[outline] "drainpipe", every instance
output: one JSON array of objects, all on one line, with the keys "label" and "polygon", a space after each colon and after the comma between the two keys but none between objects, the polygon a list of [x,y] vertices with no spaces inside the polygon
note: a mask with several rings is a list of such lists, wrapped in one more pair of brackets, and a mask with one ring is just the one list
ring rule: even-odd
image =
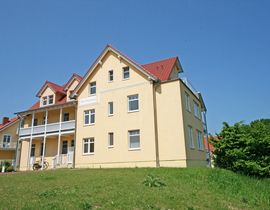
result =
[{"label": "drainpipe", "polygon": [[16,149],[15,158],[15,162],[14,171],[17,171],[18,164],[17,164],[19,157],[18,159],[19,153],[19,145],[20,137],[19,139],[21,125],[22,121],[23,118],[19,115],[18,116],[20,120],[19,119],[19,124],[17,134],[18,132],[18,138],[16,144]]},{"label": "drainpipe", "polygon": [[206,111],[205,111],[203,116],[204,116],[205,129],[206,135],[207,150],[209,157],[209,159],[208,164],[210,168],[212,167],[211,158],[211,154],[209,142],[208,131],[207,122],[206,115]]},{"label": "drainpipe", "polygon": [[160,83],[158,80],[157,82],[153,81],[152,85],[153,89],[153,103],[154,119],[154,124],[155,140],[155,145],[156,161],[156,167],[160,167],[159,150],[158,132],[158,128],[157,115],[157,111],[156,94],[156,89],[160,84]]},{"label": "drainpipe", "polygon": [[75,161],[76,157],[75,159],[76,152],[77,138],[76,139],[77,133],[77,104],[75,107],[75,127],[74,140],[74,144],[73,159],[73,168],[75,168]]}]

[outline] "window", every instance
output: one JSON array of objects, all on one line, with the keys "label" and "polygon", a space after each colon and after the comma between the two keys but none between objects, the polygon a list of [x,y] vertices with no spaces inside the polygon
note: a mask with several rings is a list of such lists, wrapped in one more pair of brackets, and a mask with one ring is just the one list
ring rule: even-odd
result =
[{"label": "window", "polygon": [[96,82],[91,82],[90,85],[90,95],[92,95],[96,94]]},{"label": "window", "polygon": [[33,126],[37,126],[38,124],[38,120],[39,119],[35,118],[33,124]]},{"label": "window", "polygon": [[10,147],[11,137],[10,135],[4,135],[3,138],[3,148],[9,148]]},{"label": "window", "polygon": [[21,121],[20,127],[23,128],[24,128],[25,120],[23,118]]},{"label": "window", "polygon": [[186,110],[190,112],[191,111],[190,104],[190,97],[185,91],[185,106]]},{"label": "window", "polygon": [[109,115],[113,115],[114,112],[113,107],[113,102],[109,102],[108,105],[108,113]]},{"label": "window", "polygon": [[64,113],[63,117],[63,121],[69,121],[69,113]]},{"label": "window", "polygon": [[139,97],[137,93],[136,95],[134,95],[128,96],[128,110],[129,112],[138,111],[139,109]]},{"label": "window", "polygon": [[67,142],[66,140],[62,142],[62,154],[67,154],[68,146],[68,140]]},{"label": "window", "polygon": [[197,104],[194,100],[194,116],[198,118],[199,119],[201,119],[201,115],[200,110],[198,103]]},{"label": "window", "polygon": [[35,156],[35,144],[32,144],[31,147],[31,155],[30,153],[31,157],[33,157]]},{"label": "window", "polygon": [[95,122],[95,109],[90,109],[92,110],[88,110],[84,111],[84,124],[87,125],[94,124]]},{"label": "window", "polygon": [[[40,156],[42,156],[43,155],[43,147],[44,147],[44,143],[41,143],[41,145],[40,145]],[[44,155],[46,155],[44,154]]]},{"label": "window", "polygon": [[110,82],[113,81],[114,77],[113,76],[113,70],[110,70],[108,73],[108,79]]},{"label": "window", "polygon": [[45,125],[46,121],[46,116],[44,116],[43,119],[43,125]]},{"label": "window", "polygon": [[108,145],[109,147],[113,147],[114,145],[114,133],[113,132],[109,132],[108,135]]},{"label": "window", "polygon": [[74,140],[71,140],[71,147],[74,147],[75,143]]},{"label": "window", "polygon": [[48,104],[53,104],[53,95],[49,95],[48,98]]},{"label": "window", "polygon": [[94,138],[87,138],[83,139],[83,154],[93,154],[94,152]]},{"label": "window", "polygon": [[192,127],[190,126],[188,126],[188,136],[189,144],[190,148],[194,148],[193,134]]},{"label": "window", "polygon": [[130,76],[129,67],[124,67],[123,70],[123,79],[129,79]]},{"label": "window", "polygon": [[46,96],[42,98],[42,105],[45,106],[51,104],[53,104],[53,95],[48,95],[50,96]]},{"label": "window", "polygon": [[140,147],[140,130],[132,130],[134,131],[129,131],[129,148],[132,149],[139,149]]},{"label": "window", "polygon": [[43,106],[47,105],[47,96],[46,96],[42,98],[42,102]]},{"label": "window", "polygon": [[202,131],[201,133],[198,129],[197,132],[197,141],[199,150],[204,150],[203,140],[202,135]]}]

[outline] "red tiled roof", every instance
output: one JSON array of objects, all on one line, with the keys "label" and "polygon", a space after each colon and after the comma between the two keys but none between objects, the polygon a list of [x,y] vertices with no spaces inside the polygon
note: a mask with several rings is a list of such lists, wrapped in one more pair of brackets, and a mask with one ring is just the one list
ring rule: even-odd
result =
[{"label": "red tiled roof", "polygon": [[[52,105],[56,105],[65,104],[67,101],[67,92],[64,90],[66,85],[68,84],[73,77],[76,77],[80,82],[82,79],[83,78],[79,75],[74,73],[70,78],[67,83],[62,86],[59,85],[49,81],[46,81],[40,90],[37,95],[38,96],[45,87],[47,84],[54,92],[59,93],[63,95],[63,97],[62,97]],[[38,101],[33,105],[27,110],[34,110],[40,108],[40,101]]]},{"label": "red tiled roof", "polygon": [[207,141],[205,137],[204,139],[204,148],[207,149],[208,149],[208,145],[209,145],[209,149],[211,153],[214,151],[214,148],[213,146],[209,141],[207,145]]},{"label": "red tiled roof", "polygon": [[177,57],[174,57],[170,58],[147,64],[142,65],[142,67],[150,73],[157,77],[158,78],[162,81],[164,81],[168,80],[170,75],[177,60]]},{"label": "red tiled roof", "polygon": [[0,130],[11,124],[20,118],[16,117],[15,117],[11,119],[5,124],[0,124]]}]

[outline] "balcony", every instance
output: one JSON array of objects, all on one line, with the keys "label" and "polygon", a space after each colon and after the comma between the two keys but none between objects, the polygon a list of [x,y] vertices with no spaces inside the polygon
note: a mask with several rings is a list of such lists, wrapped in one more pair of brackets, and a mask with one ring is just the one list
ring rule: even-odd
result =
[{"label": "balcony", "polygon": [[27,137],[31,136],[31,131],[33,136],[42,135],[44,135],[46,129],[46,134],[49,135],[54,134],[58,134],[60,131],[63,132],[75,131],[75,120],[71,120],[71,121],[60,122],[56,123],[51,123],[46,125],[42,125],[34,126],[32,130],[32,127],[26,128],[21,128],[19,132],[19,137]]},{"label": "balcony", "polygon": [[15,150],[16,148],[16,142],[12,142],[8,143],[4,142],[6,143],[3,142],[0,142],[0,149],[3,150]]}]

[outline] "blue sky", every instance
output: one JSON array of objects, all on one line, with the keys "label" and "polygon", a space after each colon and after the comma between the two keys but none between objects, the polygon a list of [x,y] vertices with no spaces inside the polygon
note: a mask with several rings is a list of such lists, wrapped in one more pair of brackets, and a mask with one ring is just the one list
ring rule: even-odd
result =
[{"label": "blue sky", "polygon": [[0,85],[2,92],[0,103],[0,117],[7,116],[12,116],[14,112],[24,110],[31,106],[37,99],[35,95],[46,79],[61,84],[65,83],[74,71],[83,76],[88,68],[108,42],[141,64],[173,56],[179,56],[185,74],[196,88],[202,92],[208,109],[208,124],[210,133],[218,132],[222,126],[223,120],[232,123],[242,120],[246,122],[260,118],[270,118],[270,80],[270,1],[239,0],[235,1],[192,1],[188,0],[166,1],[149,0],[135,1],[85,0],[71,1],[66,0],[50,1],[8,1],[0,0]]}]

